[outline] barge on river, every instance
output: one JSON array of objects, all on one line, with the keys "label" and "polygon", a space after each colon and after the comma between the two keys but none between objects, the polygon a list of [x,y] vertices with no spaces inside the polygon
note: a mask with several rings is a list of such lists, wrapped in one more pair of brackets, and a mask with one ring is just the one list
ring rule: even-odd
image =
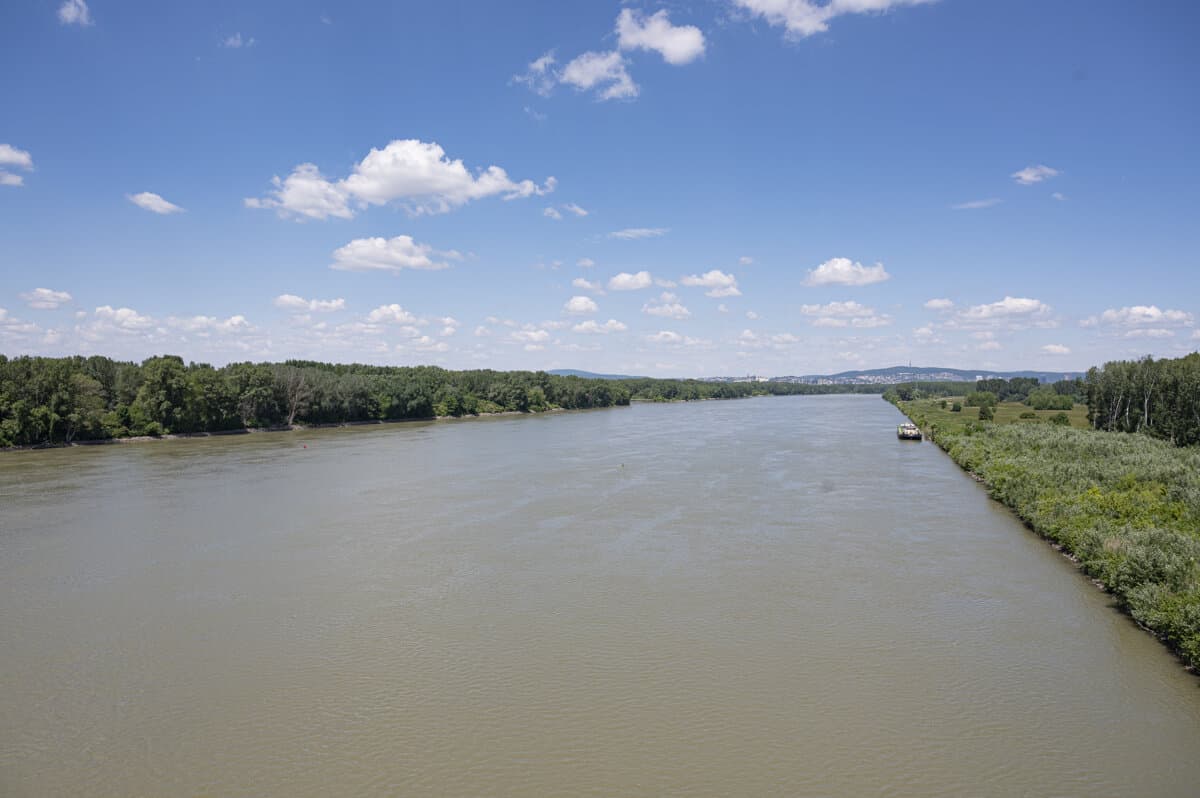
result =
[{"label": "barge on river", "polygon": [[911,423],[904,423],[897,426],[897,434],[899,439],[904,440],[922,440],[922,433],[916,425]]}]

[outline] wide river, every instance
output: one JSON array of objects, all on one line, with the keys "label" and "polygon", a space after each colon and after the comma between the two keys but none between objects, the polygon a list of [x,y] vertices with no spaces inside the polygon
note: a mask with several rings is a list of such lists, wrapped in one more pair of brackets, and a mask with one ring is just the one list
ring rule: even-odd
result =
[{"label": "wide river", "polygon": [[85,448],[0,455],[0,796],[23,796],[660,795],[805,796],[1187,796],[1200,795],[1200,682],[1045,543],[1034,537],[933,445],[896,440],[897,411],[876,396],[771,398]]}]

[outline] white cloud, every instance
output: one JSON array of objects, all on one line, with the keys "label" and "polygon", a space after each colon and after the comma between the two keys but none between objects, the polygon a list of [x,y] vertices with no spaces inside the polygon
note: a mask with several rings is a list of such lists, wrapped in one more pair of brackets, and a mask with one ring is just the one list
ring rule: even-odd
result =
[{"label": "white cloud", "polygon": [[1161,328],[1135,328],[1124,333],[1124,338],[1166,338],[1175,336],[1175,332],[1169,329]]},{"label": "white cloud", "polygon": [[0,166],[13,166],[28,170],[33,168],[32,157],[28,151],[22,150],[5,143],[0,143]]},{"label": "white cloud", "polygon": [[365,319],[371,324],[390,323],[408,325],[413,325],[417,323],[417,318],[411,313],[398,304],[393,303],[386,305],[381,305],[370,312]]},{"label": "white cloud", "polygon": [[131,332],[148,330],[154,327],[155,323],[154,318],[137,313],[132,309],[123,307],[116,309],[106,305],[98,307],[94,310],[94,315],[98,321],[124,331]]},{"label": "white cloud", "polygon": [[228,36],[221,40],[220,45],[222,48],[233,49],[248,48],[253,46],[257,41],[252,37],[243,38],[240,32],[236,32]]},{"label": "white cloud", "polygon": [[324,219],[329,217],[350,218],[361,208],[397,202],[411,215],[429,214],[446,212],[474,200],[498,195],[507,200],[544,195],[554,190],[557,181],[550,176],[541,187],[530,180],[513,181],[502,168],[493,165],[473,175],[460,160],[449,160],[440,144],[412,139],[392,141],[382,149],[373,148],[352,170],[346,178],[334,181],[325,178],[314,164],[306,163],[296,166],[287,178],[273,177],[274,189],[264,198],[247,198],[244,203],[251,208],[274,208],[281,217]]},{"label": "white cloud", "polygon": [[619,273],[611,278],[608,283],[608,289],[616,291],[625,291],[638,290],[650,287],[653,283],[653,279],[651,275],[648,271],[643,270],[633,274],[626,272]]},{"label": "white cloud", "polygon": [[185,332],[197,333],[203,335],[214,333],[225,334],[248,332],[253,329],[252,325],[241,315],[232,316],[226,319],[220,319],[216,317],[199,315],[190,317],[171,317],[167,319],[167,325]]},{"label": "white cloud", "polygon": [[664,330],[646,336],[646,340],[653,343],[689,346],[693,346],[708,343],[704,340],[682,335],[676,332]]},{"label": "white cloud", "polygon": [[810,286],[835,285],[860,286],[868,285],[888,280],[890,276],[881,263],[865,268],[861,263],[853,262],[847,258],[835,257],[824,262],[815,269],[809,271],[805,283]]},{"label": "white cloud", "polygon": [[563,218],[561,213],[553,207],[546,207],[543,211],[543,216],[556,220],[560,220]]},{"label": "white cloud", "polygon": [[90,26],[94,24],[90,11],[85,0],[67,0],[58,8],[57,15],[62,24],[77,24],[83,26]]},{"label": "white cloud", "polygon": [[288,310],[303,312],[329,312],[345,310],[346,305],[344,299],[322,300],[315,299],[307,300],[295,295],[283,294],[276,297],[273,303],[276,307]]},{"label": "white cloud", "polygon": [[68,302],[72,301],[72,297],[68,292],[52,290],[45,288],[36,288],[32,291],[19,295],[31,309],[55,309]]},{"label": "white cloud", "polygon": [[934,328],[930,325],[926,325],[913,330],[913,335],[918,343],[940,343],[942,339],[939,338]]},{"label": "white cloud", "polygon": [[830,20],[842,15],[875,12],[882,13],[896,7],[919,5],[933,0],[831,0],[821,5],[814,0],[732,0],[733,4],[754,16],[763,18],[770,26],[784,26],[787,38],[798,39],[827,31]]},{"label": "white cloud", "polygon": [[759,314],[756,312],[751,310],[746,312],[746,318],[750,320],[756,320],[759,318]]},{"label": "white cloud", "polygon": [[401,235],[388,239],[378,237],[353,240],[333,252],[334,262],[329,267],[336,270],[360,272],[376,271],[398,272],[405,269],[436,270],[450,268],[446,260],[434,260],[434,257],[459,260],[462,256],[455,250],[436,252],[430,245],[417,243],[409,235]]},{"label": "white cloud", "polygon": [[1040,300],[1029,298],[1018,298],[1007,296],[998,302],[973,306],[962,311],[958,315],[958,319],[965,322],[985,322],[1018,318],[1025,319],[1048,316],[1052,308]]},{"label": "white cloud", "polygon": [[682,285],[693,287],[704,287],[709,289],[705,294],[710,297],[719,298],[741,295],[736,278],[733,274],[728,274],[714,268],[702,275],[690,275],[682,277],[680,281]]},{"label": "white cloud", "polygon": [[542,96],[550,96],[559,78],[553,69],[556,59],[553,49],[536,59],[529,64],[525,73],[513,77],[513,81],[526,86],[531,90]]},{"label": "white cloud", "polygon": [[528,343],[540,343],[550,340],[550,333],[542,329],[533,329],[531,330],[516,330],[510,333],[510,337],[513,341]]},{"label": "white cloud", "polygon": [[[14,167],[26,170],[33,170],[33,164],[31,156],[28,151],[18,149],[6,143],[0,143],[0,167]],[[23,176],[12,173],[4,169],[0,169],[0,185],[20,187],[24,184]]]},{"label": "white cloud", "polygon": [[577,262],[577,266],[581,268],[591,268],[595,266],[595,262],[592,258],[582,257]]},{"label": "white cloud", "polygon": [[626,229],[615,231],[608,234],[610,238],[625,240],[634,240],[664,236],[670,230],[667,228],[626,228]]},{"label": "white cloud", "polygon": [[126,195],[127,199],[139,207],[157,214],[170,214],[183,212],[185,209],[166,200],[158,194],[150,192],[142,192],[134,195]]},{"label": "white cloud", "polygon": [[564,306],[564,311],[570,314],[579,315],[598,312],[598,306],[596,302],[590,298],[582,295],[578,295],[570,298]]},{"label": "white cloud", "polygon": [[592,292],[600,295],[604,294],[604,289],[599,281],[590,281],[584,278],[580,277],[575,279],[571,282],[573,287]]},{"label": "white cloud", "polygon": [[492,331],[484,325],[480,325],[475,328],[473,335],[476,337],[489,337],[492,335]]},{"label": "white cloud", "polygon": [[1070,347],[1060,344],[1048,344],[1041,347],[1042,352],[1053,355],[1067,355],[1071,353]]},{"label": "white cloud", "polygon": [[924,307],[927,309],[940,311],[949,310],[954,307],[954,302],[948,299],[942,298],[936,298],[928,300],[924,303]]},{"label": "white cloud", "polygon": [[744,266],[748,266],[754,264],[754,259],[749,256],[742,256],[738,258],[738,264]]},{"label": "white cloud", "polygon": [[645,17],[641,12],[626,8],[619,13],[616,24],[619,48],[623,50],[639,49],[657,51],[666,62],[676,66],[686,64],[705,54],[705,41],[702,32],[695,26],[674,26],[670,23],[667,10],[661,10],[649,17]]},{"label": "white cloud", "polygon": [[803,315],[814,317],[812,326],[838,328],[850,326],[866,329],[890,325],[892,321],[890,315],[878,314],[875,309],[853,301],[834,301],[824,305],[806,304],[801,306],[800,311]]},{"label": "white cloud", "polygon": [[625,59],[618,50],[608,52],[585,52],[568,63],[558,76],[559,80],[580,90],[597,89],[600,100],[619,99],[632,99],[638,95],[639,88],[627,72]]},{"label": "white cloud", "polygon": [[628,329],[627,325],[614,319],[610,319],[601,325],[594,320],[587,320],[576,325],[572,329],[575,333],[594,334],[607,334],[611,332],[622,332]]},{"label": "white cloud", "polygon": [[730,313],[729,309],[724,303],[720,303],[717,308],[718,312],[723,313]]},{"label": "white cloud", "polygon": [[1060,174],[1059,170],[1044,165],[1039,164],[1026,167],[1010,175],[1019,185],[1032,185],[1054,177]]},{"label": "white cloud", "polygon": [[1053,192],[1051,195],[1052,198],[1058,201],[1066,201],[1067,197],[1063,193],[1059,192]]},{"label": "white cloud", "polygon": [[571,213],[579,217],[585,217],[590,214],[587,210],[575,203],[565,203],[562,207]]},{"label": "white cloud", "polygon": [[983,209],[996,206],[1004,201],[998,198],[987,198],[989,199],[974,200],[952,205],[951,208],[955,210],[962,210]]},{"label": "white cloud", "polygon": [[1174,325],[1191,326],[1195,323],[1192,313],[1175,309],[1161,309],[1154,305],[1144,306],[1139,305],[1106,310],[1098,317],[1091,317],[1083,322],[1083,326],[1093,326],[1097,324],[1126,327],[1149,326],[1169,326]]},{"label": "white cloud", "polygon": [[677,320],[681,320],[691,317],[691,312],[678,301],[678,297],[674,294],[669,292],[663,292],[657,301],[648,303],[643,306],[642,311],[649,315]]}]

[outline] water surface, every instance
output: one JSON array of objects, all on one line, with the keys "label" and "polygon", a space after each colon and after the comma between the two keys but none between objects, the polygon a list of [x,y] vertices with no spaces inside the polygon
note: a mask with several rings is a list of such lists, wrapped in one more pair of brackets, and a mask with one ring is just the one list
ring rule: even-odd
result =
[{"label": "water surface", "polygon": [[0,456],[0,794],[7,796],[650,795],[1194,796],[1200,783],[1200,687],[1156,641],[1138,630],[1061,557],[1023,528],[932,445],[896,441],[897,411],[876,397],[787,397],[573,413],[16,453]]}]

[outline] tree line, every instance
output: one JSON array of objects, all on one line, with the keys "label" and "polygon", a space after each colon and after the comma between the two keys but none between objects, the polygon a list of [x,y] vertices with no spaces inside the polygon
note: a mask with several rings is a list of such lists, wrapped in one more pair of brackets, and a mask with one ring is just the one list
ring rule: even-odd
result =
[{"label": "tree line", "polygon": [[1088,371],[1085,380],[1090,421],[1095,429],[1110,431],[1140,432],[1181,445],[1200,445],[1200,353],[1193,353],[1181,358],[1155,360],[1149,357],[1134,361],[1113,361]]},{"label": "tree line", "polygon": [[210,433],[242,429],[459,416],[503,412],[539,412],[554,409],[580,409],[627,405],[632,401],[679,401],[777,394],[872,392],[869,386],[824,386],[765,383],[729,383],[652,379],[602,380],[524,371],[451,371],[431,366],[391,367],[292,360],[282,363],[234,363],[218,368],[202,363],[187,363],[175,355],[154,356],[138,363],[98,356],[53,358],[0,356],[0,447],[43,445],[136,436],[156,436],[179,433]]}]

